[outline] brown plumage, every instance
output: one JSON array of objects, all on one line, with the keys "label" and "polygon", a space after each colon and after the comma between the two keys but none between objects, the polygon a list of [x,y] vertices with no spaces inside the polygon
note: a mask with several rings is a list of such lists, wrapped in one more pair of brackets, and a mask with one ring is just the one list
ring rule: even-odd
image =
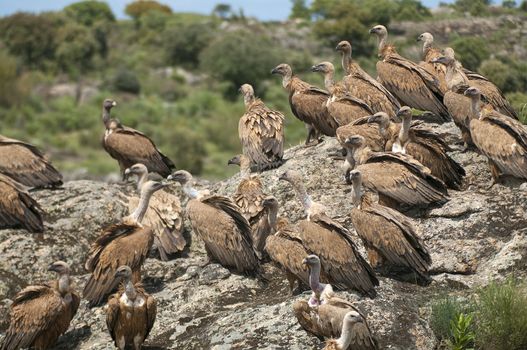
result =
[{"label": "brown plumage", "polygon": [[378,25],[371,29],[370,33],[377,35],[379,40],[379,56],[381,60],[377,62],[377,66],[378,80],[400,101],[402,105],[407,105],[414,108],[430,112],[438,117],[443,121],[450,121],[450,116],[446,108],[442,103],[443,95],[437,79],[431,74],[423,68],[398,54],[394,46],[387,44],[387,39],[388,33],[384,26]]},{"label": "brown plumage", "polygon": [[30,347],[37,350],[42,350],[51,348],[62,334],[66,332],[72,319],[76,313],[80,303],[80,298],[76,291],[71,286],[69,265],[61,261],[57,261],[50,266],[48,270],[59,273],[59,279],[49,284],[34,285],[26,287],[16,295],[11,306],[10,317],[10,324],[0,348],[2,350],[14,350]]},{"label": "brown plumage", "polygon": [[106,310],[106,324],[111,336],[114,341],[115,346],[121,350],[129,349],[140,350],[144,341],[148,336],[154,324],[157,310],[155,299],[143,290],[141,283],[132,283],[132,270],[127,266],[120,266],[115,273],[115,277],[116,281],[123,280],[120,290],[109,298]]},{"label": "brown plumage", "polygon": [[129,266],[133,272],[133,282],[139,282],[141,278],[141,267],[147,256],[152,246],[154,238],[153,229],[141,224],[147,210],[152,194],[166,186],[160,182],[146,181],[141,190],[141,197],[138,207],[130,216],[123,218],[122,222],[106,227],[90,248],[85,267],[91,274],[84,288],[83,297],[88,300],[90,306],[95,306],[105,301],[107,296],[117,287],[118,283],[114,278],[117,268],[123,264]]},{"label": "brown plumage", "polygon": [[439,87],[443,94],[448,90],[445,77],[446,71],[445,67],[442,65],[432,61],[438,57],[442,56],[441,50],[433,46],[434,39],[432,33],[425,32],[418,36],[417,41],[419,42],[423,42],[423,52],[422,61],[418,64],[425,69],[437,79],[439,83]]},{"label": "brown plumage", "polygon": [[329,97],[329,93],[308,84],[292,74],[292,70],[290,66],[286,64],[280,64],[271,71],[272,74],[277,74],[282,76],[282,85],[289,93],[289,101],[292,112],[297,118],[305,123],[308,130],[308,135],[306,140],[306,144],[310,143],[311,139],[320,133],[329,136],[335,136],[335,131],[339,125],[331,116],[327,110],[326,103]]},{"label": "brown plumage", "polygon": [[288,182],[293,186],[299,200],[302,204],[307,215],[307,220],[300,220],[297,224],[301,241],[308,252],[316,255],[321,259],[323,273],[326,277],[327,281],[339,289],[353,289],[372,298],[376,296],[375,287],[379,283],[373,270],[358,252],[349,231],[326,214],[324,206],[311,200],[304,187],[301,175],[297,171],[289,170],[279,178]]},{"label": "brown plumage", "polygon": [[0,168],[0,174],[3,174],[28,187],[36,188],[57,187],[62,185],[62,176],[36,147],[27,143],[0,135]]},{"label": "brown plumage", "polygon": [[151,139],[139,131],[124,126],[116,119],[110,119],[110,111],[112,107],[116,105],[115,101],[106,99],[103,104],[102,119],[106,129],[102,142],[103,148],[107,151],[110,156],[118,161],[123,179],[125,169],[130,167],[137,163],[141,163],[147,166],[149,172],[154,172],[159,174],[164,177],[167,177],[175,167],[172,161],[159,150]]},{"label": "brown plumage", "polygon": [[350,137],[346,142],[347,152],[345,165],[347,169],[346,179],[349,183],[349,172],[355,168],[363,174],[365,187],[379,193],[380,201],[386,205],[397,208],[401,205],[408,206],[428,206],[434,204],[443,204],[448,200],[446,186],[442,181],[431,174],[429,169],[411,157],[402,153],[384,152],[375,153],[365,146],[365,141],[363,137],[358,135]]},{"label": "brown plumage", "polygon": [[29,194],[27,187],[4,175],[0,174],[0,203],[0,229],[11,228],[22,228],[32,232],[42,232],[44,228],[42,217],[43,211],[39,205]]},{"label": "brown plumage", "polygon": [[216,195],[204,195],[192,187],[192,177],[190,173],[182,170],[170,175],[169,179],[179,182],[183,186],[183,190],[189,198],[186,208],[186,212],[194,231],[204,242],[207,253],[210,258],[225,267],[233,269],[239,273],[254,274],[259,273],[259,264],[258,259],[253,249],[252,235],[249,223],[242,214],[239,207],[228,197]]},{"label": "brown plumage", "polygon": [[425,280],[429,280],[428,271],[431,259],[426,247],[419,237],[411,220],[407,217],[395,210],[378,204],[374,202],[371,195],[362,191],[362,176],[359,170],[354,170],[349,174],[353,187],[352,196],[354,207],[351,212],[352,221],[356,231],[363,241],[368,253],[370,264],[374,267],[392,267],[409,269]]},{"label": "brown plumage", "polygon": [[372,336],[365,318],[357,311],[350,311],[343,317],[341,336],[337,339],[329,339],[326,343],[324,350],[368,349],[379,349],[376,341]]},{"label": "brown plumage", "polygon": [[350,137],[354,135],[359,135],[365,137],[366,145],[375,152],[384,151],[385,147],[385,139],[381,133],[377,124],[368,122],[369,116],[365,116],[367,117],[360,118],[349,124],[344,126],[339,127],[336,132],[337,139],[341,145],[344,145],[345,140]]},{"label": "brown plumage", "polygon": [[493,177],[496,182],[501,175],[507,175],[523,179],[527,179],[527,131],[521,123],[498,112],[490,107],[482,108],[480,106],[481,92],[476,88],[471,87],[465,91],[465,95],[471,98],[472,106],[472,118],[470,122],[470,129],[473,141],[477,147],[489,160]]},{"label": "brown plumage", "polygon": [[340,52],[342,56],[342,66],[347,75],[343,79],[344,84],[352,96],[364,101],[372,109],[373,113],[382,112],[388,113],[392,118],[396,118],[396,112],[401,107],[397,100],[384,86],[374,79],[359,66],[352,58],[352,47],[349,41],[342,41],[337,45],[336,50]]},{"label": "brown plumage", "polygon": [[[179,198],[175,195],[163,190],[155,192],[150,200],[150,204],[143,220],[144,225],[152,228],[154,232],[154,245],[158,251],[162,260],[166,261],[169,260],[169,255],[182,251],[186,245],[186,240],[182,233],[182,210]],[[136,164],[125,170],[125,175],[133,174],[137,176],[137,188],[139,195],[143,185],[149,180],[161,181],[162,177],[153,172],[149,174],[145,165],[141,164]],[[139,205],[139,197],[131,197],[128,203],[130,212]]]},{"label": "brown plumage", "polygon": [[284,127],[284,116],[281,112],[269,109],[260,99],[255,97],[253,87],[248,84],[244,84],[240,89],[244,97],[244,102],[246,111],[239,121],[238,128],[238,132],[244,155],[248,157],[251,163],[251,168],[256,171],[261,171],[275,168],[280,166],[283,161]]},{"label": "brown plumage", "polygon": [[325,88],[330,92],[330,96],[326,102],[327,108],[331,116],[335,119],[339,126],[347,125],[352,122],[358,119],[373,113],[371,108],[365,102],[350,94],[342,83],[335,83],[334,78],[334,67],[332,63],[328,62],[323,62],[316,65],[310,69],[314,72],[321,72],[324,76]]}]

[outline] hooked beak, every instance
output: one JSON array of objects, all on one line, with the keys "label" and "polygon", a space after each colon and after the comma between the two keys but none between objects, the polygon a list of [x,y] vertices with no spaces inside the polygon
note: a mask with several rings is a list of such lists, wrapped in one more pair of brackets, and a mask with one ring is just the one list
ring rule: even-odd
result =
[{"label": "hooked beak", "polygon": [[286,173],[284,173],[279,176],[279,180],[286,180],[287,178],[286,177]]},{"label": "hooked beak", "polygon": [[279,74],[280,73],[279,70],[280,69],[274,68],[271,70],[271,74]]},{"label": "hooked beak", "polygon": [[117,105],[116,101],[113,101],[112,103],[112,107],[113,105],[114,107]]},{"label": "hooked beak", "polygon": [[307,263],[307,259],[303,259],[302,264],[302,268],[303,266],[304,270],[308,270],[309,268],[308,264]]},{"label": "hooked beak", "polygon": [[54,264],[50,264],[52,265],[49,265],[48,269],[46,270],[51,271],[57,272],[56,271],[56,266]]},{"label": "hooked beak", "polygon": [[322,71],[322,65],[315,65],[311,67],[311,71],[314,72],[318,72]]},{"label": "hooked beak", "polygon": [[125,169],[125,170],[124,174],[127,175],[131,174],[132,172],[133,171],[129,168]]},{"label": "hooked beak", "polygon": [[369,30],[369,34],[375,34],[376,33],[376,29],[373,28]]},{"label": "hooked beak", "polygon": [[375,123],[377,121],[377,117],[373,115],[369,116],[368,115],[367,123]]}]

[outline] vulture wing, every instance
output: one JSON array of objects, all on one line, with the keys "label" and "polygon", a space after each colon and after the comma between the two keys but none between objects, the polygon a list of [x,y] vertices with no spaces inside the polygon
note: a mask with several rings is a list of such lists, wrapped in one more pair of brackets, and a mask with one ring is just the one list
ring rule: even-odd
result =
[{"label": "vulture wing", "polygon": [[119,318],[120,304],[119,300],[121,293],[116,293],[109,298],[106,309],[106,322],[107,328],[114,342],[116,341],[116,331],[115,333],[117,323]]},{"label": "vulture wing", "polygon": [[147,338],[155,322],[157,311],[157,305],[156,300],[152,296],[145,293],[146,300],[147,322],[147,328],[146,330],[145,339]]},{"label": "vulture wing", "polygon": [[328,92],[315,87],[310,87],[300,91],[290,93],[290,103],[293,114],[299,119],[313,126],[325,135],[330,136],[335,136],[335,131],[338,126],[338,124],[330,115],[327,109],[326,104],[330,94]]},{"label": "vulture wing", "polygon": [[239,184],[236,192],[233,197],[236,204],[240,209],[244,217],[252,224],[264,209],[262,203],[265,197],[261,180],[258,176],[251,176],[250,178],[242,179]]}]

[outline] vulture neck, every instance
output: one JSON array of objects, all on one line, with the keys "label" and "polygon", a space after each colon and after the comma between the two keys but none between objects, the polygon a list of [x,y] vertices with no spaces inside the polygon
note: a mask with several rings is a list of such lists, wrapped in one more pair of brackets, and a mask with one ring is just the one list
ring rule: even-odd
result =
[{"label": "vulture neck", "polygon": [[198,198],[199,196],[199,191],[193,187],[191,183],[189,182],[187,182],[183,187],[183,191],[189,198],[194,199]]},{"label": "vulture neck", "polygon": [[344,320],[343,322],[343,326],[341,335],[336,341],[339,348],[340,349],[348,349],[349,346],[351,342],[351,328],[352,328],[350,324]]},{"label": "vulture neck", "polygon": [[432,49],[432,45],[433,41],[434,40],[426,39],[423,44],[423,56],[426,56],[427,52],[431,49]]},{"label": "vulture neck", "polygon": [[271,205],[268,209],[268,223],[272,230],[272,232],[276,232],[277,230],[277,219],[278,209],[278,205]]},{"label": "vulture neck", "polygon": [[102,120],[105,126],[108,127],[108,123],[110,120],[110,110],[103,107],[102,112]]},{"label": "vulture neck", "polygon": [[310,196],[308,195],[306,190],[303,184],[295,183],[293,187],[295,191],[298,198],[302,204],[305,211],[308,213],[312,205],[312,201]]},{"label": "vulture neck", "polygon": [[370,148],[369,147],[364,145],[365,146],[358,147],[354,149],[352,156],[353,158],[354,166],[357,166],[363,164],[368,158],[372,152]]},{"label": "vulture neck", "polygon": [[323,291],[324,287],[320,282],[320,272],[321,268],[319,264],[315,265],[310,268],[309,281],[309,285],[313,292],[316,294],[317,298],[319,298],[321,292]]},{"label": "vulture neck", "polygon": [[70,292],[70,278],[69,273],[64,273],[59,276],[58,283],[58,292],[63,296]]},{"label": "vulture neck", "polygon": [[132,301],[134,301],[137,297],[137,292],[131,280],[131,278],[127,277],[125,281],[125,294],[128,299]]},{"label": "vulture neck", "polygon": [[409,137],[409,132],[412,118],[411,117],[407,117],[403,118],[401,129],[400,129],[398,137],[401,144],[402,145],[403,145],[408,141]]},{"label": "vulture neck", "polygon": [[247,110],[249,108],[252,103],[254,103],[255,99],[255,96],[252,94],[248,94],[244,95],[244,104]]},{"label": "vulture neck", "polygon": [[381,34],[383,35],[379,35],[378,40],[378,52],[380,55],[384,53],[383,52],[386,46],[387,42],[387,34]]},{"label": "vulture neck", "polygon": [[282,80],[282,84],[285,89],[289,89],[290,84],[292,79],[292,72],[287,72],[287,73],[283,75]]},{"label": "vulture neck", "polygon": [[355,163],[354,153],[357,150],[351,147],[346,147],[346,154],[344,166],[345,171],[354,169],[356,164]]},{"label": "vulture neck", "polygon": [[342,65],[343,69],[348,75],[351,74],[350,68],[352,64],[352,55],[351,50],[347,50],[342,53]]},{"label": "vulture neck", "polygon": [[324,74],[324,80],[325,88],[331,93],[335,92],[334,91],[335,84],[334,79],[334,73],[335,72],[329,71]]},{"label": "vulture neck", "polygon": [[391,136],[393,132],[393,127],[394,127],[393,123],[389,120],[384,120],[379,123],[379,132],[385,140],[385,141],[391,138]]},{"label": "vulture neck", "polygon": [[137,190],[139,190],[140,191],[145,182],[148,180],[148,172],[144,172],[140,174],[138,174]]},{"label": "vulture neck", "polygon": [[134,222],[141,223],[148,208],[150,199],[152,195],[152,193],[151,192],[141,191],[140,201],[139,202],[138,206],[130,216],[130,217]]},{"label": "vulture neck", "polygon": [[360,209],[361,201],[363,195],[361,187],[361,181],[357,180],[355,181],[353,181],[352,188],[353,186],[352,197],[352,201],[355,207],[359,209]]},{"label": "vulture neck", "polygon": [[480,103],[480,97],[478,96],[477,98],[473,97],[471,101],[472,118],[479,119],[481,110]]}]

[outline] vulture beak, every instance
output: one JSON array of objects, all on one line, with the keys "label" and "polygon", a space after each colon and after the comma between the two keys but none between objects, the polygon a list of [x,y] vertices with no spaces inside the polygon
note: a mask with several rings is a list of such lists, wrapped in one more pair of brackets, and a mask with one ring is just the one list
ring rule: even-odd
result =
[{"label": "vulture beak", "polygon": [[302,264],[302,268],[303,266],[304,270],[308,270],[309,268],[307,263],[307,259],[303,259]]},{"label": "vulture beak", "polygon": [[311,71],[313,72],[317,72],[321,71],[321,67],[322,69],[321,65],[315,65],[311,67]]},{"label": "vulture beak", "polygon": [[271,74],[280,74],[280,72],[278,68],[274,68],[271,70]]},{"label": "vulture beak", "polygon": [[369,116],[368,115],[367,123],[372,123],[376,122],[377,117],[373,115]]},{"label": "vulture beak", "polygon": [[284,173],[279,176],[279,180],[286,180],[287,178],[286,177],[286,173]]},{"label": "vulture beak", "polygon": [[236,156],[228,160],[227,165],[240,165],[240,161],[238,156]]},{"label": "vulture beak", "polygon": [[369,30],[369,34],[375,34],[376,32],[375,28],[373,28]]},{"label": "vulture beak", "polygon": [[112,107],[113,105],[114,107],[117,105],[116,101],[113,101],[112,103]]},{"label": "vulture beak", "polygon": [[132,172],[133,171],[129,168],[125,169],[125,170],[124,174],[127,175],[131,174]]},{"label": "vulture beak", "polygon": [[51,264],[50,266],[49,264],[48,271],[52,271],[56,272],[56,268],[55,264]]}]

